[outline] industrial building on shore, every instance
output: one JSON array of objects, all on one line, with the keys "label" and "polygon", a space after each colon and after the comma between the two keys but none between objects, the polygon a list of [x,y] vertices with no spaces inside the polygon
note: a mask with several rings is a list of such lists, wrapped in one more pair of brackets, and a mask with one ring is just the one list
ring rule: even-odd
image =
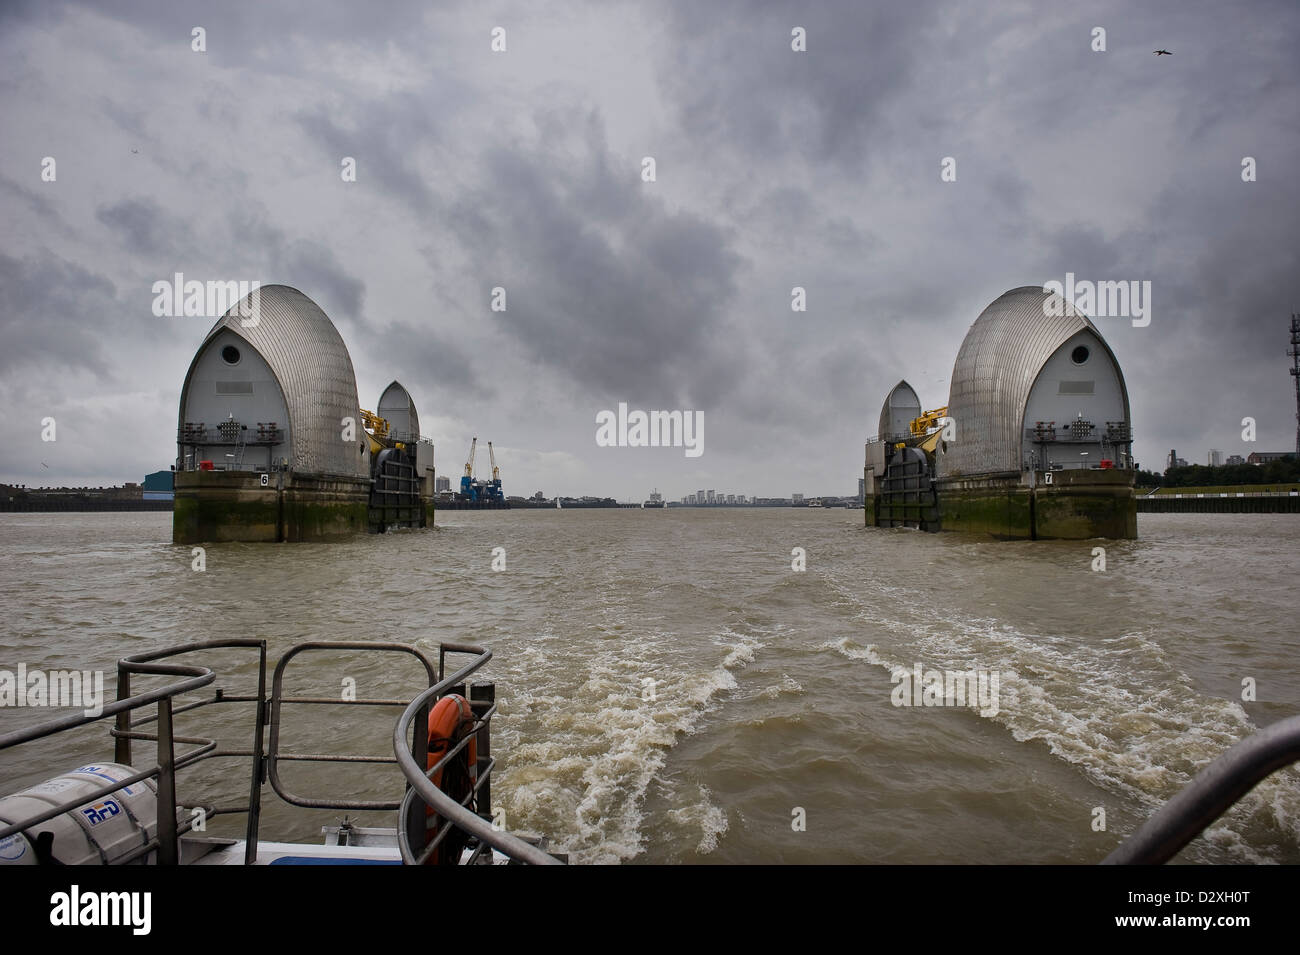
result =
[{"label": "industrial building on shore", "polygon": [[947,405],[924,412],[917,392],[903,380],[890,391],[880,413],[877,436],[867,443],[864,482],[866,522],[870,526],[901,526],[982,533],[1001,538],[1066,539],[1137,537],[1131,417],[1126,386],[1118,361],[1093,323],[1057,294],[1032,286],[1012,289],[987,306],[969,330],[955,360]]},{"label": "industrial building on shore", "polygon": [[432,443],[420,438],[415,405],[405,388],[393,381],[380,398],[377,415],[360,408],[354,370],[346,345],[328,316],[302,292],[283,285],[262,286],[223,316],[201,343],[186,374],[180,397],[174,489],[173,542],[325,540],[401,526],[421,527],[432,522],[434,484]]}]

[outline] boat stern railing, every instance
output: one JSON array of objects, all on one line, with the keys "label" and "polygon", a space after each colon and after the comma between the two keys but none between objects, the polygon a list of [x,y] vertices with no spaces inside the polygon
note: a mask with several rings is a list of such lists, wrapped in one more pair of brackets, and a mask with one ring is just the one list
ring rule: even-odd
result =
[{"label": "boat stern railing", "polygon": [[[227,808],[203,807],[203,818],[230,812],[248,812],[251,841],[255,852],[262,707],[258,706],[256,744],[253,750],[219,750],[215,739],[175,736],[174,718],[177,714],[217,703],[260,701],[265,681],[260,682],[258,697],[227,696],[218,688],[214,697],[174,707],[175,698],[214,683],[217,674],[207,666],[157,662],[169,657],[201,650],[241,648],[258,650],[260,675],[265,673],[266,642],[247,638],[201,642],[127,657],[118,661],[117,700],[104,706],[98,715],[73,714],[0,735],[0,751],[85,726],[112,717],[116,725],[110,732],[115,739],[115,762],[134,767],[131,742],[137,739],[156,743],[155,764],[53,807],[0,827],[0,840],[150,778],[156,781],[156,831],[151,839],[114,862],[124,865],[156,852],[158,864],[177,864],[180,853],[179,837],[193,829],[195,820],[177,821],[176,771],[204,759],[238,756],[253,757],[251,805]],[[135,675],[182,677],[177,682],[132,695],[130,678]],[[156,703],[157,714],[132,721],[131,712]],[[193,744],[194,748],[177,756],[176,743]],[[136,727],[156,723],[156,733],[137,732]]]},{"label": "boat stern railing", "polygon": [[[443,644],[436,668],[422,650],[404,644],[369,642],[313,642],[293,646],[276,664],[270,696],[267,692],[265,639],[229,639],[198,642],[129,656],[118,661],[117,699],[95,715],[73,714],[0,735],[0,751],[112,718],[115,762],[134,768],[135,742],[154,743],[154,763],[65,802],[10,823],[0,823],[0,840],[16,833],[28,834],[42,823],[149,778],[156,783],[156,829],[152,838],[112,862],[120,865],[153,856],[158,865],[181,862],[181,836],[193,831],[199,818],[206,820],[221,814],[247,814],[244,864],[257,862],[262,789],[267,781],[284,802],[298,807],[355,810],[399,810],[398,841],[404,863],[424,862],[455,826],[479,840],[470,862],[490,846],[517,862],[554,863],[560,861],[530,843],[509,834],[435,788],[428,777],[462,751],[472,737],[479,743],[476,779],[468,800],[478,795],[478,805],[490,806],[491,755],[490,721],[496,710],[494,685],[476,683],[468,689],[475,720],[472,732],[426,773],[423,769],[428,753],[427,721],[432,702],[449,692],[464,692],[463,681],[491,659],[491,650]],[[414,655],[430,685],[412,701],[403,699],[288,696],[284,691],[286,669],[292,660],[306,652],[354,650]],[[281,747],[281,727],[285,705],[383,706],[403,708],[394,736],[395,756],[286,752]],[[396,764],[409,784],[403,799],[386,801],[301,795],[289,789],[279,776],[283,762],[366,764]],[[249,794],[247,804],[193,807],[202,810],[187,819],[177,795],[177,772],[207,759],[242,758],[249,759]],[[215,739],[176,735],[175,717],[204,707],[236,703],[256,705],[250,748],[220,749]],[[258,657],[256,695],[228,693],[218,685],[210,697],[182,702],[177,698],[213,684],[218,674],[209,666],[164,661],[180,655],[224,649],[253,649]],[[178,678],[167,685],[132,694],[133,676],[162,676]],[[427,842],[425,805],[433,808],[440,826],[430,845],[415,853],[410,846]],[[470,654],[475,658],[448,677],[445,672],[447,653]],[[156,705],[156,712],[133,718],[134,711]],[[193,747],[178,754],[177,743]],[[269,745],[263,745],[270,725]]]},{"label": "boat stern railing", "polygon": [[[485,849],[494,849],[522,864],[561,864],[561,860],[492,823],[490,792],[491,773],[495,765],[490,746],[490,721],[497,711],[493,684],[471,684],[465,694],[465,681],[492,658],[491,650],[473,646],[441,644],[439,660],[439,680],[409,703],[396,725],[393,738],[394,753],[409,788],[399,810],[398,845],[404,864],[426,864],[455,827],[477,840],[479,845],[468,861],[472,863]],[[427,767],[427,722],[432,703],[451,692],[467,696],[476,720],[468,732],[432,765]],[[476,741],[477,763],[469,792],[459,802],[434,785],[431,779],[472,742]],[[447,654],[471,655],[475,658],[448,676],[445,671]],[[488,811],[476,812],[467,807],[471,801]],[[437,815],[429,817],[428,808]]]}]

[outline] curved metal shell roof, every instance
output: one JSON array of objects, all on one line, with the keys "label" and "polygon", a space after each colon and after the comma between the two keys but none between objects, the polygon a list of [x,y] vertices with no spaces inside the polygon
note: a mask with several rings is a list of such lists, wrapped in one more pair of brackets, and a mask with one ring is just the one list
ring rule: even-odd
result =
[{"label": "curved metal shell roof", "polygon": [[[268,285],[247,297],[256,300],[251,314],[242,301],[217,322],[196,352],[195,362],[213,337],[224,329],[243,339],[263,357],[277,378],[288,408],[293,470],[314,473],[369,478],[369,461],[358,449],[364,442],[342,440],[344,418],[352,417],[358,434],[362,434],[355,374],[348,350],[333,323],[318,305],[297,289],[281,285]],[[194,366],[186,376],[186,391]]]},{"label": "curved metal shell roof", "polygon": [[921,415],[922,410],[920,401],[914,389],[905,380],[901,380],[887,396],[880,412],[878,436],[884,438],[909,434],[910,422]]},{"label": "curved metal shell roof", "polygon": [[[965,337],[953,368],[947,414],[956,422],[956,436],[938,456],[937,471],[939,478],[1021,470],[1023,416],[1029,393],[1045,363],[1071,336],[1085,329],[1097,336],[1116,369],[1124,396],[1125,419],[1129,416],[1128,395],[1118,363],[1106,342],[1092,322],[1060,296],[1034,285],[1007,291],[983,310]],[[1058,299],[1052,310],[1064,313],[1059,316],[1047,315],[1043,304],[1050,298]]]},{"label": "curved metal shell roof", "polygon": [[375,409],[379,415],[389,420],[396,437],[401,441],[413,442],[419,439],[420,430],[417,410],[414,402],[408,391],[398,381],[393,381],[385,388]]}]

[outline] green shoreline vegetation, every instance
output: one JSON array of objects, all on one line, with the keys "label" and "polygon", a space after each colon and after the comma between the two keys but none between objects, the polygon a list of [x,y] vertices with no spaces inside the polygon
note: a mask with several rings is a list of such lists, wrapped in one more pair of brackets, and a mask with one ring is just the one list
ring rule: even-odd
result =
[{"label": "green shoreline vegetation", "polygon": [[1260,465],[1244,464],[1215,467],[1196,465],[1170,468],[1162,474],[1158,472],[1138,470],[1135,483],[1137,488],[1161,488],[1161,493],[1184,493],[1188,491],[1207,493],[1235,492],[1245,490],[1281,492],[1300,489],[1300,459],[1295,455],[1288,456]]}]

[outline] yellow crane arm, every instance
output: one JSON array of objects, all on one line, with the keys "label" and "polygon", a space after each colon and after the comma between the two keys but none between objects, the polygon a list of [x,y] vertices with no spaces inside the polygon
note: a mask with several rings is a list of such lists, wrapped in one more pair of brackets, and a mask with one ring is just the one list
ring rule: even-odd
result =
[{"label": "yellow crane arm", "polygon": [[910,423],[910,431],[913,436],[923,436],[933,429],[939,427],[939,422],[947,413],[947,405],[943,407],[924,412]]},{"label": "yellow crane arm", "polygon": [[389,422],[385,419],[370,411],[365,409],[360,409],[361,414],[365,428],[377,437],[382,438],[387,437],[389,430]]},{"label": "yellow crane arm", "polygon": [[465,467],[465,477],[473,478],[473,467],[476,454],[477,437],[474,437],[472,443],[469,455]]}]

